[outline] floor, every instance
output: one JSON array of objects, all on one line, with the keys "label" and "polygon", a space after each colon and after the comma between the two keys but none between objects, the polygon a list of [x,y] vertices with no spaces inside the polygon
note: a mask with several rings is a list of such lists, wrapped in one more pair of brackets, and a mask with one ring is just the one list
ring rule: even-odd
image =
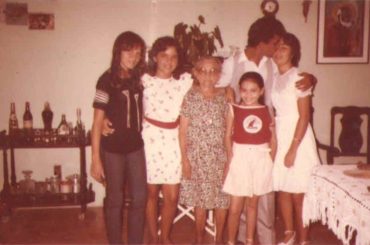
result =
[{"label": "floor", "polygon": [[[14,209],[10,219],[0,221],[0,244],[104,244],[107,242],[105,236],[105,230],[103,220],[102,208],[88,208],[84,221],[79,219],[80,210],[77,208],[63,208],[35,209]],[[173,225],[172,238],[174,243],[179,244],[190,244],[194,241],[193,222],[189,217],[185,217]],[[311,235],[312,244],[342,244],[336,238],[334,234],[324,226],[318,223],[311,225],[310,237]],[[276,227],[278,235],[282,233],[281,222],[277,217]],[[206,239],[206,243],[212,244],[212,236],[207,235]]]}]

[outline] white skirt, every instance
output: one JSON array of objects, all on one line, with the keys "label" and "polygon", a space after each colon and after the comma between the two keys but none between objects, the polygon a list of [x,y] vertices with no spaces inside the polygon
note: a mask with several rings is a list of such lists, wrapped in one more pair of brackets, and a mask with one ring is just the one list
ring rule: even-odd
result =
[{"label": "white skirt", "polygon": [[273,164],[269,151],[268,144],[254,145],[244,144],[240,144],[233,142],[233,155],[226,178],[224,183],[223,190],[225,192],[235,196],[246,196],[251,197],[254,195],[263,195],[272,191],[272,172]]}]

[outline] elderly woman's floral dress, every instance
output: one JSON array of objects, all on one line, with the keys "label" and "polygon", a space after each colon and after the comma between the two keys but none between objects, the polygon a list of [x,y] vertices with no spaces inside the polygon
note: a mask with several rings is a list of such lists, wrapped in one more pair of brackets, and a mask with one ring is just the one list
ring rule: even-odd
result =
[{"label": "elderly woman's floral dress", "polygon": [[190,120],[188,127],[186,138],[186,142],[187,156],[190,162],[191,168],[191,178],[188,180],[182,179],[180,187],[180,204],[208,209],[219,208],[228,208],[229,202],[229,197],[226,193],[222,192],[223,173],[225,164],[227,160],[224,139],[226,127],[226,116],[228,108],[225,93],[218,94],[209,99],[204,97],[196,87],[189,89],[184,98],[180,114]]}]

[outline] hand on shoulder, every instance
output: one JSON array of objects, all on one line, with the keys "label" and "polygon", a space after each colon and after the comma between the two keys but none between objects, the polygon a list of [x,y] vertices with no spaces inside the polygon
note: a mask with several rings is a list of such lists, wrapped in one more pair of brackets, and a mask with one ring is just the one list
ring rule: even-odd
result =
[{"label": "hand on shoulder", "polygon": [[317,80],[315,76],[309,73],[305,72],[301,72],[300,74],[299,72],[299,76],[302,76],[303,78],[296,82],[296,86],[299,90],[304,91],[306,91],[312,87],[314,88],[317,83]]}]

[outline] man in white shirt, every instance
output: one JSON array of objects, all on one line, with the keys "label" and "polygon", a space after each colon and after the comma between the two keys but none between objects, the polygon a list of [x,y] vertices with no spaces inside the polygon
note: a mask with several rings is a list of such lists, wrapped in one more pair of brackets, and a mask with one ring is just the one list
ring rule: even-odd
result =
[{"label": "man in white shirt", "polygon": [[[248,41],[245,50],[230,57],[224,61],[222,75],[220,80],[217,86],[224,87],[229,85],[234,89],[236,102],[239,103],[240,98],[239,89],[239,79],[244,72],[253,71],[258,72],[264,78],[265,84],[265,103],[269,108],[272,114],[271,91],[272,83],[275,66],[271,58],[278,47],[280,38],[285,31],[283,24],[273,17],[264,17],[255,21],[251,26],[248,32]],[[275,200],[274,193],[272,192],[260,197],[258,206],[257,233],[258,239],[260,244],[275,244]],[[316,82],[315,78],[309,74],[302,74],[304,78],[296,83],[299,89],[305,90],[313,86]],[[243,213],[239,229],[238,240],[245,242],[246,238],[246,232],[245,217]]]}]

